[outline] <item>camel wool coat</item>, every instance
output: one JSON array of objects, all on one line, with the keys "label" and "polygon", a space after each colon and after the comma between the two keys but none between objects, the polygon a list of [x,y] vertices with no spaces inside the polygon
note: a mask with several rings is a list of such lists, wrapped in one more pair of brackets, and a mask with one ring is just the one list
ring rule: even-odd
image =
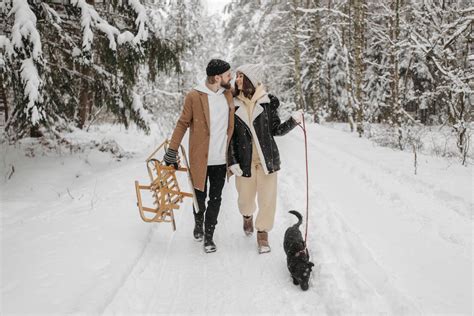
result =
[{"label": "camel wool coat", "polygon": [[[208,97],[206,93],[193,89],[186,95],[183,109],[172,135],[169,147],[177,151],[182,139],[188,128],[190,129],[189,138],[189,160],[191,177],[193,182],[194,188],[204,192],[204,190],[207,172],[207,168],[210,137],[210,119]],[[224,92],[229,108],[229,115],[227,133],[227,149],[229,146],[230,140],[232,136],[234,127],[234,108],[232,92],[229,89]]]}]

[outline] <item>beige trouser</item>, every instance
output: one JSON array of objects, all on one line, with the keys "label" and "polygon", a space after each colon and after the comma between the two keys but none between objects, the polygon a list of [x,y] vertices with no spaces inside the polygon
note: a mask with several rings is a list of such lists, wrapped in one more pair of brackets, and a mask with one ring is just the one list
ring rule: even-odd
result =
[{"label": "beige trouser", "polygon": [[242,215],[247,216],[253,215],[256,210],[256,198],[257,196],[258,207],[259,211],[255,222],[255,226],[258,231],[264,231],[268,232],[272,229],[274,222],[276,207],[277,185],[277,172],[266,175],[260,163],[252,163],[251,170],[251,178],[240,176],[236,177],[236,186],[238,193],[238,203],[239,209]]}]

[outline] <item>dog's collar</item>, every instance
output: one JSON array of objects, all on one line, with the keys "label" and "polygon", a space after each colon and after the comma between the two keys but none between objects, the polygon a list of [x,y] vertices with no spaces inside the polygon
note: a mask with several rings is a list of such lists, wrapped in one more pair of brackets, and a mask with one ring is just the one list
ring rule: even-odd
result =
[{"label": "dog's collar", "polygon": [[297,257],[299,257],[301,255],[307,255],[309,256],[307,248],[305,246],[305,248],[299,251],[294,255]]}]

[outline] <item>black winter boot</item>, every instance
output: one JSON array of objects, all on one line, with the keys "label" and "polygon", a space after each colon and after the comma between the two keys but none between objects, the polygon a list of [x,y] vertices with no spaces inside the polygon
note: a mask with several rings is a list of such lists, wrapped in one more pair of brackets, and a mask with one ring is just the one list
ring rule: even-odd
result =
[{"label": "black winter boot", "polygon": [[203,225],[203,215],[194,213],[195,222],[195,226],[193,231],[193,235],[196,241],[202,242],[204,234]]},{"label": "black winter boot", "polygon": [[211,253],[216,251],[218,249],[217,248],[213,240],[213,236],[215,228],[215,226],[213,225],[209,225],[211,226],[206,225],[204,235],[204,251],[207,253]]}]

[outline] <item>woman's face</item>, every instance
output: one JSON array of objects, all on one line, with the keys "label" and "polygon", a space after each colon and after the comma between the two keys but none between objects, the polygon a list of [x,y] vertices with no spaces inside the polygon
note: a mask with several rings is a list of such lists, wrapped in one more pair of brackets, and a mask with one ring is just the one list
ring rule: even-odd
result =
[{"label": "woman's face", "polygon": [[235,81],[237,85],[237,88],[240,90],[244,89],[243,88],[243,80],[244,76],[241,72],[237,72],[236,76],[236,80]]}]

